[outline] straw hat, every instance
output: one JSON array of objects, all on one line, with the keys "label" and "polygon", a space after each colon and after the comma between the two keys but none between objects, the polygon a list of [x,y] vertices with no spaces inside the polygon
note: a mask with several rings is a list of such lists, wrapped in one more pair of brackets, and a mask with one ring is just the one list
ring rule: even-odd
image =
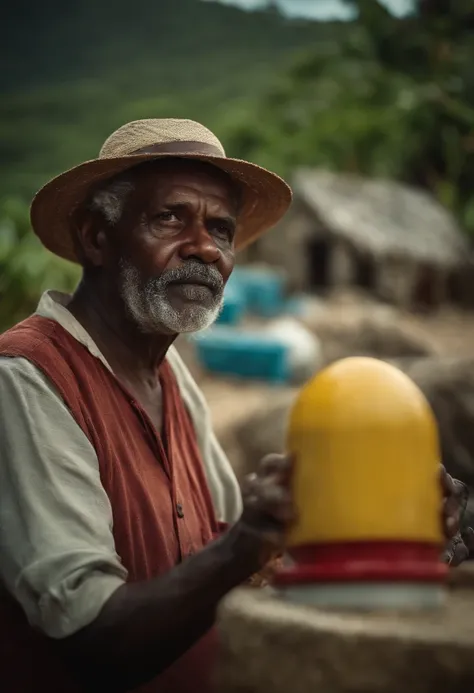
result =
[{"label": "straw hat", "polygon": [[131,122],[118,129],[105,141],[98,158],[81,164],[51,180],[36,194],[31,207],[31,220],[33,229],[46,248],[57,255],[74,262],[78,262],[70,230],[70,219],[73,213],[90,195],[97,186],[112,177],[142,162],[169,157],[178,157],[209,162],[228,173],[241,187],[243,202],[236,235],[236,248],[240,249],[251,242],[267,229],[275,225],[288,209],[292,196],[290,188],[280,177],[258,166],[242,160],[227,158],[222,145],[215,135],[202,125],[189,120],[173,119],[150,119]]}]

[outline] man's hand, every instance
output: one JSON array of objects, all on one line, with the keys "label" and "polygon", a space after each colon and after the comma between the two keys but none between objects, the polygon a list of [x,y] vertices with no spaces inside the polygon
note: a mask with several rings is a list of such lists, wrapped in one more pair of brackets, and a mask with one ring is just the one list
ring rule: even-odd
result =
[{"label": "man's hand", "polygon": [[474,532],[472,528],[460,528],[461,518],[467,502],[468,493],[465,485],[453,478],[447,472],[442,464],[440,474],[443,493],[443,505],[442,510],[443,528],[447,543],[443,556],[443,560],[453,567],[457,566],[468,558],[470,551],[474,550]]},{"label": "man's hand", "polygon": [[290,491],[290,483],[292,467],[292,461],[288,456],[273,454],[263,458],[259,464],[256,473],[248,475],[244,481],[242,489],[243,501],[243,513],[238,523],[240,531],[251,539],[258,551],[260,568],[264,566],[269,560],[283,550],[286,533],[295,519],[295,511]]},{"label": "man's hand", "polygon": [[[290,483],[292,467],[291,459],[287,456],[272,454],[262,459],[256,473],[250,474],[245,480],[242,488],[244,508],[242,516],[238,524],[240,532],[246,535],[259,556],[258,563],[261,568],[283,550],[286,533],[296,517],[296,512],[290,492]],[[474,551],[474,532],[473,528],[459,529],[462,512],[466,499],[466,489],[463,484],[449,475],[444,466],[440,464],[440,475],[443,492],[443,502],[442,511],[443,529],[447,542],[443,556],[444,560],[452,566],[457,566],[468,558],[470,551]]]}]

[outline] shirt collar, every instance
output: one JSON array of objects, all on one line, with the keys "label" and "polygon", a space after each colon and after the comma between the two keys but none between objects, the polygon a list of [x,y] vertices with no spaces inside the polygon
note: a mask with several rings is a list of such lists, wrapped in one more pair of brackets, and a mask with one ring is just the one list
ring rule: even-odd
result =
[{"label": "shirt collar", "polygon": [[39,316],[53,320],[56,322],[81,344],[86,347],[91,354],[102,362],[105,367],[112,373],[112,369],[91,337],[81,324],[76,319],[67,307],[72,298],[71,295],[57,291],[46,291],[42,296],[38,305],[36,312]]}]

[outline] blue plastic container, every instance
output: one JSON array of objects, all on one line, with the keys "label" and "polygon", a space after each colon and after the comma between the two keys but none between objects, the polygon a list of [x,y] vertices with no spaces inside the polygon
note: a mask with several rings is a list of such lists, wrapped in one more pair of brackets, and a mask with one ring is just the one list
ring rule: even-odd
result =
[{"label": "blue plastic container", "polygon": [[215,324],[232,325],[238,325],[242,319],[246,309],[246,304],[244,292],[239,286],[231,286],[226,288],[224,296],[224,302],[222,310]]},{"label": "blue plastic container", "polygon": [[289,370],[288,347],[273,337],[247,332],[243,332],[229,328],[217,326],[202,333],[196,338],[197,355],[203,366],[209,371],[214,373],[248,379],[261,380],[276,383],[286,382],[289,378]]},{"label": "blue plastic container", "polygon": [[283,277],[279,274],[270,270],[244,267],[236,267],[227,285],[241,291],[244,296],[247,311],[263,317],[274,317],[282,313],[285,307],[284,291],[285,287],[285,282]]}]

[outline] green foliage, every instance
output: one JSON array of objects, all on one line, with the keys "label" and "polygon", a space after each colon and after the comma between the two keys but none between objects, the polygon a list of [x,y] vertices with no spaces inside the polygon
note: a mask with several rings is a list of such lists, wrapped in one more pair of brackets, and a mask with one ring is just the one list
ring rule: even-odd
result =
[{"label": "green foliage", "polygon": [[27,200],[49,178],[80,161],[95,157],[104,138],[116,127],[135,118],[173,116],[200,119],[221,137],[229,154],[253,160],[287,176],[295,166],[308,165],[394,178],[429,189],[440,201],[454,211],[468,232],[474,234],[474,202],[471,195],[474,184],[474,17],[471,0],[419,0],[417,12],[407,19],[394,18],[375,0],[348,0],[358,11],[357,21],[332,24],[284,20],[268,2],[268,10],[251,13],[217,3],[192,0],[135,0],[130,22],[130,3],[120,0],[110,6],[90,1],[64,3],[54,0],[23,13],[20,4],[6,6],[4,21],[11,27],[0,45],[1,58],[11,66],[0,75],[5,94],[0,103],[0,197],[6,198],[0,207],[0,329],[33,309],[40,291],[49,286],[71,289],[77,277],[76,270],[42,250],[28,228]]},{"label": "green foliage", "polygon": [[6,4],[4,22],[11,28],[0,44],[0,56],[11,68],[0,73],[0,84],[8,93],[0,102],[0,167],[1,193],[29,196],[47,179],[82,160],[94,157],[106,136],[123,122],[143,117],[184,116],[215,124],[218,113],[231,108],[233,100],[244,96],[256,99],[300,47],[323,44],[330,39],[332,29],[309,22],[285,22],[274,11],[251,13],[217,3],[192,0],[134,0],[132,22],[129,2],[117,1],[112,5],[87,1],[67,3],[51,0],[39,10],[34,7],[25,16],[11,3]]},{"label": "green foliage", "polygon": [[406,19],[398,19],[390,15],[376,0],[358,0],[359,19],[350,24],[350,29],[326,55],[311,49],[298,57],[277,85],[272,85],[245,118],[235,123],[227,136],[234,148],[243,148],[245,154],[286,174],[296,165],[319,166],[371,175],[396,178],[428,189],[458,216],[462,226],[474,234],[474,206],[471,193],[474,182],[474,73],[471,68],[474,57],[474,45],[472,41],[473,15],[461,2],[451,3],[452,13],[447,12],[445,3],[425,0],[415,15]]},{"label": "green foliage", "polygon": [[24,201],[18,198],[9,198],[0,202],[0,327],[5,328],[22,319],[34,310],[39,295],[48,288],[53,288],[72,291],[78,279],[78,268],[57,258],[43,249],[36,237],[30,231],[28,209]]}]

